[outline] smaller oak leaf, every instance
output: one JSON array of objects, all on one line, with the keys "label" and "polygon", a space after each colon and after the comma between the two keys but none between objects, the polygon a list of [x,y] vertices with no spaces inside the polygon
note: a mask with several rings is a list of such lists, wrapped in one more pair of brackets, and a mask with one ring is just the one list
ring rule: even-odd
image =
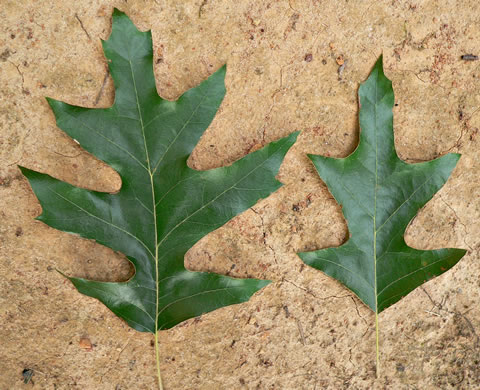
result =
[{"label": "smaller oak leaf", "polygon": [[461,155],[451,153],[432,161],[414,164],[408,164],[398,158],[394,145],[393,114],[394,96],[391,81],[384,76],[381,56],[367,80],[359,89],[360,106],[359,119],[361,131],[359,145],[349,157],[340,159],[309,155],[318,173],[342,208],[350,234],[348,241],[339,247],[298,254],[304,262],[341,282],[352,291],[377,314],[403,297],[420,285],[454,266],[467,251],[460,249],[418,250],[406,245],[403,234],[409,223],[416,214],[445,183]]},{"label": "smaller oak leaf", "polygon": [[112,107],[105,109],[91,109],[74,106],[51,99],[47,99],[55,114],[58,126],[88,151],[114,168],[122,179],[121,189],[115,194],[102,193],[79,188],[46,175],[21,167],[44,211],[37,219],[56,229],[77,234],[125,254],[135,267],[135,275],[126,282],[113,283],[88,280],[81,278],[69,278],[81,293],[98,299],[135,329],[154,333],[158,330],[170,328],[182,321],[225,306],[246,301],[253,294],[270,282],[256,279],[237,279],[213,273],[188,271],[184,266],[184,254],[199,240],[280,187],[275,177],[286,153],[296,140],[298,132],[276,141],[228,166],[207,171],[197,171],[186,166],[189,155],[217,112],[225,93],[224,77],[227,69],[223,67],[198,86],[189,90],[176,101],[168,101],[158,97],[154,76],[151,32],[139,32],[126,15],[115,9],[111,37],[102,44],[115,85],[115,101]]}]

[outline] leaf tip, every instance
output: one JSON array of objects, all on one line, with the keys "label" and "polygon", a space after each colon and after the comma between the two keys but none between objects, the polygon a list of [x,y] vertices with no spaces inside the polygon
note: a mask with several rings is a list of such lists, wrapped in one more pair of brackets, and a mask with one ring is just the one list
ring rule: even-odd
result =
[{"label": "leaf tip", "polygon": [[310,259],[311,253],[313,252],[297,252],[297,256],[301,258],[300,259],[306,264],[309,265],[308,262]]},{"label": "leaf tip", "polygon": [[210,75],[208,78],[212,77],[212,80],[219,79],[224,80],[222,81],[223,85],[223,88],[225,88],[225,80],[227,69],[227,64],[223,64],[220,68]]},{"label": "leaf tip", "polygon": [[261,279],[258,282],[258,288],[259,290],[267,286],[273,282],[271,280]]},{"label": "leaf tip", "polygon": [[55,271],[62,275],[64,277],[70,280],[72,279],[63,272],[57,268],[55,268]]},{"label": "leaf tip", "polygon": [[50,97],[48,97],[46,96],[45,98],[50,107],[53,111],[55,115],[55,119],[57,120],[58,119],[57,114],[62,107],[63,106],[67,104],[63,102]]},{"label": "leaf tip", "polygon": [[458,248],[456,250],[458,254],[458,261],[469,252],[470,251],[466,249],[462,249]]},{"label": "leaf tip", "polygon": [[113,9],[112,17],[115,18],[121,17],[127,15],[124,12],[119,9],[115,7]]},{"label": "leaf tip", "polygon": [[24,176],[26,177],[30,184],[31,186],[32,184],[32,180],[39,176],[40,174],[40,173],[22,166],[21,165],[17,165],[23,175]]},{"label": "leaf tip", "polygon": [[301,132],[302,131],[296,131],[292,133],[291,133],[289,137],[293,142],[296,142],[297,139]]},{"label": "leaf tip", "polygon": [[284,141],[288,148],[287,150],[287,152],[289,148],[295,144],[300,133],[300,131],[296,131],[289,134],[280,141]]},{"label": "leaf tip", "polygon": [[118,24],[124,21],[124,20],[129,23],[132,23],[126,13],[115,7],[113,8],[112,17],[112,29],[113,27],[113,26]]},{"label": "leaf tip", "polygon": [[383,78],[390,81],[385,75],[384,70],[383,57],[383,53],[377,60],[372,70],[371,75],[374,75],[376,72],[376,77],[379,78]]},{"label": "leaf tip", "polygon": [[462,155],[463,154],[457,153],[450,153],[453,157],[454,158],[455,158],[457,162],[458,162]]},{"label": "leaf tip", "polygon": [[375,67],[376,68],[377,68],[383,72],[383,52],[382,52],[376,62]]},{"label": "leaf tip", "polygon": [[27,177],[27,176],[30,171],[29,169],[24,167],[20,165],[17,165],[18,169],[19,168],[23,175]]},{"label": "leaf tip", "polygon": [[[112,15],[112,32],[113,34],[113,30],[117,30],[119,32],[123,30],[132,32],[135,31],[135,32],[139,32],[139,30],[138,30],[133,22],[126,13],[122,11],[115,7],[114,8]],[[129,30],[133,27],[134,30]]]},{"label": "leaf tip", "polygon": [[45,220],[44,216],[43,218],[43,213],[38,216],[33,219],[39,221],[44,222]]}]

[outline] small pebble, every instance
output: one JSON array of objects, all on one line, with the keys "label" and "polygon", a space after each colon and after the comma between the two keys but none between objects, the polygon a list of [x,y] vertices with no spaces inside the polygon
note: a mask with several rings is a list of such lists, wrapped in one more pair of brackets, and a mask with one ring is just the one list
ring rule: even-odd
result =
[{"label": "small pebble", "polygon": [[86,351],[91,351],[93,350],[93,346],[89,338],[83,337],[82,337],[79,342],[79,347]]}]

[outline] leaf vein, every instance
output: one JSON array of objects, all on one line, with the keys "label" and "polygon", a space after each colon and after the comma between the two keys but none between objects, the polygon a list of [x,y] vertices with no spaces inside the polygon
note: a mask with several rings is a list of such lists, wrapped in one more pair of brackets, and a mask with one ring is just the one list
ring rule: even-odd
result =
[{"label": "leaf vein", "polygon": [[74,202],[53,190],[53,189],[49,188],[49,190],[66,201],[85,213],[89,216],[98,220],[130,236],[140,243],[148,252],[152,257],[153,258],[153,254],[146,244],[137,237],[131,233],[124,229],[95,215],[86,210]]}]

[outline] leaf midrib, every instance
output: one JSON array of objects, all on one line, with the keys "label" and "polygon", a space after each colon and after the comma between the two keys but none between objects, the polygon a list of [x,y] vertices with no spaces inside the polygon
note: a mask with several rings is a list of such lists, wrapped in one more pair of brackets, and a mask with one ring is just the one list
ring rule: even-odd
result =
[{"label": "leaf midrib", "polygon": [[155,326],[154,332],[157,336],[158,322],[159,290],[158,286],[159,280],[158,264],[157,225],[157,219],[156,206],[155,191],[154,180],[150,162],[150,158],[146,140],[144,123],[136,83],[131,59],[129,59],[129,63],[133,84],[135,94],[136,102],[144,145],[148,171],[151,187],[152,198],[154,226],[154,240],[155,254],[154,258],[155,268],[155,293],[156,297],[155,302],[155,318],[154,320]]},{"label": "leaf midrib", "polygon": [[[156,294],[155,313],[155,334],[157,334],[158,328],[158,318],[161,313],[172,305],[186,299],[190,299],[193,297],[218,291],[227,291],[236,287],[228,287],[220,289],[210,290],[204,291],[175,300],[168,304],[159,311],[159,279],[158,264],[159,260],[158,251],[159,247],[172,232],[180,225],[230,190],[237,184],[243,180],[265,163],[268,159],[257,166],[233,185],[218,195],[212,200],[204,205],[186,218],[169,231],[169,233],[158,244],[157,219],[157,204],[155,196],[154,175],[157,169],[168,151],[178,138],[183,131],[187,126],[203,102],[207,93],[203,94],[197,106],[176,136],[170,143],[163,155],[159,160],[152,171],[149,156],[145,134],[145,129],[142,112],[141,112],[139,99],[131,60],[129,60],[137,107],[144,145],[147,164],[147,170],[150,177],[152,196],[155,242],[155,277],[156,283],[155,290]],[[275,151],[270,158],[275,154]]]},{"label": "leaf midrib", "polygon": [[[375,132],[375,178],[374,201],[373,233],[374,245],[373,251],[374,263],[374,284],[375,288],[374,292],[375,296],[375,322],[376,344],[376,366],[378,370],[379,364],[379,340],[378,301],[378,297],[377,290],[378,292],[377,279],[377,266],[376,249],[377,233],[376,228],[377,198],[378,176],[378,148],[377,125],[377,110],[378,94],[378,85],[379,84],[375,83],[375,93],[374,116],[375,124],[374,128]],[[377,81],[378,79],[378,69],[377,71]]]},{"label": "leaf midrib", "polygon": [[[377,325],[377,333],[378,331],[378,313],[377,276],[377,267],[376,244],[376,239],[377,231],[376,227],[377,199],[378,175],[378,148],[377,125],[377,99],[378,87],[376,82],[375,85],[375,104],[373,105],[374,113],[374,117],[375,125],[374,123],[375,139],[375,178],[374,201],[373,228],[373,242],[374,246],[373,250],[374,266],[374,283],[375,305],[375,309]],[[377,77],[378,79],[378,72]],[[377,341],[378,343],[378,336]]]}]

